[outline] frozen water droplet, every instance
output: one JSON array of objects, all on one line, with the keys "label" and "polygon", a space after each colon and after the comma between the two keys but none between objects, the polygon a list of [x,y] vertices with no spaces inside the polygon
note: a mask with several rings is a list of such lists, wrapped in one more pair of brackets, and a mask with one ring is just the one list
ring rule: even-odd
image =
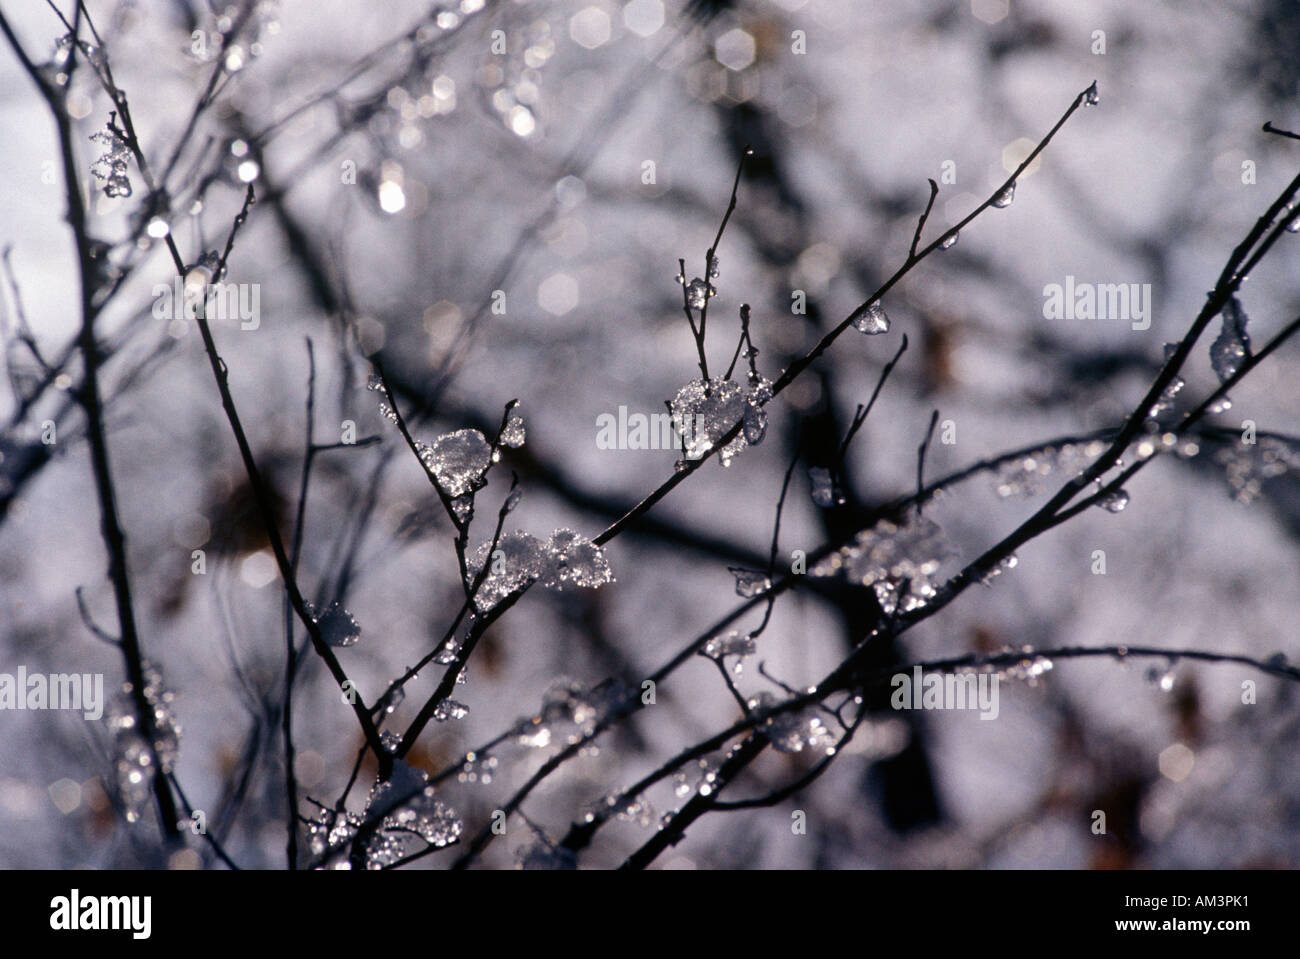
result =
[{"label": "frozen water droplet", "polygon": [[480,431],[473,429],[462,429],[439,437],[432,446],[427,461],[440,487],[450,497],[455,498],[463,496],[477,489],[491,462],[491,446]]},{"label": "frozen water droplet", "polygon": [[1096,106],[1099,102],[1099,94],[1095,80],[1087,90],[1084,95],[1084,104],[1088,106]]},{"label": "frozen water droplet", "polygon": [[[787,753],[801,752],[806,749],[830,754],[834,752],[836,739],[826,724],[826,717],[817,710],[808,708],[781,713],[766,720],[762,728],[777,751]],[[748,700],[749,710],[760,713],[774,708],[780,703],[771,693],[765,691]]]},{"label": "frozen water droplet", "polygon": [[504,504],[504,508],[507,513],[513,512],[518,506],[522,497],[522,489],[516,488],[510,492]]},{"label": "frozen water droplet", "polygon": [[828,508],[842,504],[846,501],[839,489],[835,486],[831,472],[827,469],[822,467],[813,467],[808,470],[811,489],[811,498],[816,505],[823,508]]},{"label": "frozen water droplet", "polygon": [[[1177,395],[1185,385],[1185,381],[1180,375],[1175,375],[1162,392],[1160,397],[1150,410],[1148,416],[1154,418],[1172,409]],[[1164,358],[1166,363],[1173,357],[1180,345],[1175,342],[1163,344]]]},{"label": "frozen water droplet", "polygon": [[1163,692],[1171,692],[1176,682],[1176,673],[1175,668],[1172,664],[1163,670],[1151,666],[1147,673],[1147,682]]},{"label": "frozen water droplet", "polygon": [[958,242],[959,234],[958,232],[953,232],[941,241],[938,248],[941,250],[947,250],[954,246]]},{"label": "frozen water droplet", "polygon": [[100,144],[104,149],[103,154],[91,164],[91,172],[104,183],[105,194],[109,197],[129,197],[132,192],[128,171],[131,158],[131,153],[129,148],[110,126],[106,125],[104,129],[93,134],[89,139]]},{"label": "frozen water droplet", "polygon": [[750,598],[770,588],[772,582],[766,573],[741,567],[729,567],[728,569],[735,578],[735,586],[737,594],[742,597]]},{"label": "frozen water droplet", "polygon": [[753,654],[756,650],[756,641],[752,634],[731,631],[724,635],[711,638],[704,646],[703,651],[706,656],[712,659],[721,659],[727,656],[745,657]]},{"label": "frozen water droplet", "polygon": [[937,593],[937,577],[943,559],[951,553],[937,524],[913,512],[898,524],[884,519],[857,534],[853,543],[836,551],[820,561],[809,571],[812,576],[823,577],[841,574],[851,584],[873,587],[884,611],[891,614],[898,609],[909,611],[921,608]]},{"label": "frozen water droplet", "polygon": [[865,334],[874,335],[887,332],[890,327],[890,321],[882,305],[876,300],[854,312],[851,318],[853,326],[859,331]]},{"label": "frozen water droplet", "polygon": [[1210,355],[1212,366],[1221,383],[1226,382],[1236,371],[1244,360],[1250,356],[1250,341],[1246,329],[1248,318],[1236,297],[1230,297],[1222,312],[1222,325],[1220,333],[1210,347]]},{"label": "frozen water droplet", "polygon": [[139,726],[132,684],[124,683],[115,697],[109,702],[107,713],[109,728],[113,734],[113,763],[125,818],[130,822],[138,822],[153,798],[152,785],[156,771],[170,772],[178,756],[181,730],[173,711],[174,694],[164,685],[160,671],[146,660],[142,665],[144,677],[144,697],[150,708],[155,736],[150,743]]},{"label": "frozen water droplet", "polygon": [[1016,184],[1014,181],[1005,188],[994,197],[991,204],[994,208],[1003,209],[1008,207],[1013,203],[1016,189]]},{"label": "frozen water droplet", "polygon": [[441,722],[463,719],[469,712],[469,708],[462,703],[451,699],[447,699],[439,703],[435,708],[433,716],[436,721]]},{"label": "frozen water droplet", "polygon": [[1118,489],[1097,500],[1096,505],[1099,507],[1111,513],[1118,513],[1123,511],[1128,506],[1130,499],[1129,495],[1124,489]]},{"label": "frozen water droplet", "polygon": [[760,444],[765,436],[767,425],[767,414],[762,408],[751,403],[747,403],[742,419],[742,427],[744,438],[749,445],[756,446]]},{"label": "frozen water droplet", "polygon": [[687,286],[687,302],[691,308],[698,311],[704,309],[708,299],[716,296],[716,289],[710,284],[696,276]]},{"label": "frozen water droplet", "polygon": [[569,529],[558,529],[552,535],[546,551],[546,566],[542,580],[543,585],[560,591],[569,586],[596,588],[613,580],[612,574],[601,548],[588,539]]},{"label": "frozen water droplet", "polygon": [[383,386],[381,378],[377,374],[373,373],[369,376],[366,389],[373,392],[379,392],[383,391]]},{"label": "frozen water droplet", "polygon": [[1300,232],[1300,215],[1298,215],[1289,221],[1286,227],[1287,232],[1294,233]]},{"label": "frozen water droplet", "polygon": [[494,552],[489,556],[490,542],[481,545],[469,565],[472,576],[476,576],[486,562],[490,569],[474,598],[476,606],[484,611],[493,607],[508,595],[527,583],[542,576],[548,563],[547,544],[523,531],[513,531],[501,537]]},{"label": "frozen water droplet", "polygon": [[1232,408],[1232,401],[1228,396],[1224,395],[1210,403],[1207,407],[1207,413],[1212,414],[1217,414],[1225,412]]},{"label": "frozen water droplet", "polygon": [[[670,405],[673,429],[681,437],[686,459],[698,459],[711,451],[719,440],[746,415],[753,389],[747,390],[735,381],[713,378],[707,382],[696,379],[680,389]],[[749,444],[743,433],[729,443],[720,456],[723,465],[729,464],[731,458]],[[750,413],[750,429],[761,438],[766,423],[754,413]]]},{"label": "frozen water droplet", "polygon": [[380,700],[379,705],[386,714],[392,714],[401,704],[405,698],[405,692],[404,687],[398,686]]},{"label": "frozen water droplet", "polygon": [[[322,638],[327,645],[338,647],[347,647],[353,645],[359,640],[361,628],[351,614],[336,601],[331,604],[321,616],[313,616],[313,620],[319,628]],[[313,612],[309,606],[308,612]]]},{"label": "frozen water droplet", "polygon": [[1013,553],[1004,558],[981,578],[981,583],[986,586],[991,586],[993,580],[999,576],[1005,571],[1013,569],[1018,566],[1018,557]]},{"label": "frozen water droplet", "polygon": [[464,827],[453,809],[435,796],[435,788],[427,783],[427,774],[398,759],[388,782],[377,782],[372,788],[366,807],[366,818],[383,817],[381,826],[367,846],[366,869],[382,869],[423,848],[441,848],[458,841]]},{"label": "frozen water droplet", "polygon": [[524,420],[517,404],[511,410],[507,417],[504,429],[501,434],[500,441],[502,445],[513,448],[518,448],[523,446],[525,442],[526,432]]},{"label": "frozen water droplet", "polygon": [[1024,646],[1018,651],[1025,655],[1012,665],[999,672],[1009,679],[1026,681],[1029,686],[1037,686],[1039,679],[1054,668],[1053,660],[1037,654],[1031,646]]}]

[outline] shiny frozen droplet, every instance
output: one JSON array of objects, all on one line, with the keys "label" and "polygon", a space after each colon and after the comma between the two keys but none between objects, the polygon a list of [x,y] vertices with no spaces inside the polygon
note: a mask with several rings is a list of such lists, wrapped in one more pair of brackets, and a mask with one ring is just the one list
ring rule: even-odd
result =
[{"label": "shiny frozen droplet", "polygon": [[835,486],[831,472],[823,467],[813,467],[809,469],[810,491],[813,502],[819,507],[828,508],[843,504],[845,499],[841,492]]},{"label": "shiny frozen droplet", "polygon": [[708,381],[695,380],[680,389],[670,405],[673,432],[680,437],[686,460],[697,460],[712,451],[720,440],[741,420],[741,431],[719,451],[719,463],[727,467],[734,456],[750,445],[757,445],[765,434],[767,420],[762,408],[771,398],[771,384],[765,378],[751,376],[747,387],[730,379],[712,378]]},{"label": "shiny frozen droplet", "polygon": [[1002,209],[1009,207],[1014,201],[1016,185],[1014,181],[993,198],[991,205],[995,208]]},{"label": "shiny frozen droplet", "polygon": [[434,710],[434,719],[439,722],[462,719],[469,714],[469,708],[458,701],[447,699],[437,705]]},{"label": "shiny frozen droplet", "polygon": [[958,242],[959,234],[958,232],[953,232],[942,240],[939,245],[939,250],[947,250],[954,246]]},{"label": "shiny frozen droplet", "polygon": [[449,497],[456,498],[463,496],[477,489],[484,474],[491,464],[491,446],[480,431],[472,429],[462,429],[439,437],[431,447],[422,451],[422,459],[432,472],[440,487]]},{"label": "shiny frozen droplet", "polygon": [[333,602],[320,616],[313,616],[313,620],[318,627],[324,642],[328,645],[336,647],[346,647],[354,645],[361,635],[361,628],[352,615],[337,602]]},{"label": "shiny frozen droplet", "polygon": [[512,408],[507,416],[505,426],[501,433],[500,440],[502,445],[512,448],[518,448],[524,445],[526,434],[524,420],[517,404]]},{"label": "shiny frozen droplet", "polygon": [[1087,90],[1084,95],[1084,104],[1088,106],[1096,106],[1099,102],[1099,94],[1095,80]]},{"label": "shiny frozen droplet", "polygon": [[716,289],[710,284],[696,276],[686,287],[686,294],[687,302],[690,308],[698,311],[704,309],[709,298],[716,295]]},{"label": "shiny frozen droplet", "polygon": [[890,327],[890,321],[884,309],[878,301],[874,301],[854,312],[851,318],[852,324],[858,331],[868,335],[882,334],[888,331]]},{"label": "shiny frozen droplet", "polygon": [[751,598],[768,589],[772,585],[769,577],[763,572],[740,567],[728,567],[729,571],[735,578],[735,587],[737,595],[746,598]]},{"label": "shiny frozen droplet", "polygon": [[1124,489],[1118,489],[1104,496],[1098,500],[1096,505],[1105,510],[1111,513],[1118,513],[1123,511],[1129,503],[1130,499],[1129,495]]},{"label": "shiny frozen droplet", "polygon": [[1210,354],[1212,366],[1221,384],[1233,376],[1243,361],[1250,356],[1250,340],[1246,329],[1248,318],[1237,297],[1231,297],[1225,305],[1222,314],[1222,326],[1219,335],[1211,345]]}]

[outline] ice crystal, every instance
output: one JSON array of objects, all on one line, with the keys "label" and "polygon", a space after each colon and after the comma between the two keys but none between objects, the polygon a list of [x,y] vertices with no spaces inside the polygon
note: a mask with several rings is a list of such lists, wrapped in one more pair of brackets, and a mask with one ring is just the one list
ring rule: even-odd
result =
[{"label": "ice crystal", "polygon": [[547,558],[547,546],[535,537],[522,531],[513,531],[501,537],[495,550],[489,555],[490,543],[482,544],[472,562],[472,574],[482,569],[485,562],[489,563],[489,573],[482,582],[475,597],[476,605],[483,610],[489,609],[520,587],[544,574]]},{"label": "ice crystal", "polygon": [[813,576],[830,576],[841,573],[852,584],[873,587],[885,612],[892,613],[898,608],[908,611],[921,607],[938,592],[935,578],[942,560],[950,553],[938,525],[923,516],[912,514],[898,525],[886,519],[858,533],[853,543],[838,550],[819,562],[810,572]]},{"label": "ice crystal", "polygon": [[890,327],[890,321],[882,305],[877,300],[872,302],[854,312],[851,317],[852,325],[860,332],[870,335],[882,334],[888,331]]},{"label": "ice crystal", "polygon": [[1036,686],[1039,679],[1054,668],[1054,664],[1051,659],[1038,655],[1032,647],[1024,646],[1017,650],[1007,651],[1023,653],[1022,657],[1009,666],[998,671],[998,675],[1007,679],[1024,681],[1031,686]]},{"label": "ice crystal", "polygon": [[1236,297],[1231,297],[1222,311],[1222,325],[1220,333],[1210,347],[1210,356],[1213,368],[1221,384],[1233,376],[1243,361],[1250,356],[1250,340],[1246,329],[1248,318]]},{"label": "ice crystal", "polygon": [[525,442],[526,432],[524,420],[517,404],[510,410],[500,437],[500,441],[502,445],[513,448],[518,448],[523,446]]},{"label": "ice crystal", "polygon": [[1042,492],[1047,476],[1076,471],[1091,463],[1104,451],[1105,445],[1099,441],[1044,447],[1003,463],[998,467],[993,489],[1000,498],[1032,496]]},{"label": "ice crystal", "polygon": [[434,719],[439,722],[463,719],[469,712],[469,708],[464,704],[454,700],[448,699],[436,705],[433,715]]},{"label": "ice crystal", "polygon": [[463,825],[452,808],[436,797],[434,787],[427,784],[427,774],[399,760],[394,763],[392,777],[387,782],[376,782],[368,799],[364,818],[383,817],[382,825],[367,845],[367,869],[380,869],[421,848],[442,848],[457,841],[463,830]]},{"label": "ice crystal", "polygon": [[770,577],[764,572],[752,570],[742,567],[728,567],[728,571],[735,577],[735,588],[738,596],[750,598],[770,588],[772,584]]},{"label": "ice crystal", "polygon": [[439,437],[431,447],[421,451],[424,462],[432,472],[442,490],[453,499],[467,495],[478,488],[485,473],[491,463],[491,446],[480,431],[473,429],[462,429]]},{"label": "ice crystal", "polygon": [[686,459],[697,459],[707,454],[740,420],[743,430],[719,452],[719,461],[725,468],[735,456],[749,445],[758,445],[765,435],[767,420],[763,406],[772,399],[772,384],[764,378],[751,375],[748,388],[730,379],[712,378],[707,382],[699,378],[681,388],[670,405],[673,429],[681,436]]},{"label": "ice crystal", "polygon": [[703,649],[705,656],[714,659],[720,659],[728,655],[743,656],[752,655],[756,650],[756,643],[754,635],[733,630],[724,635],[714,637],[707,642]]},{"label": "ice crystal", "polygon": [[308,609],[326,644],[335,647],[345,647],[353,645],[358,641],[361,634],[361,628],[352,615],[337,602],[333,602],[323,613],[317,616],[313,608],[308,603]]},{"label": "ice crystal", "polygon": [[561,591],[567,586],[595,588],[610,582],[613,578],[602,549],[590,540],[569,529],[559,529],[554,532],[547,547],[547,566],[542,585]]},{"label": "ice crystal", "polygon": [[140,819],[152,796],[153,782],[156,768],[165,773],[171,772],[178,755],[181,731],[173,710],[174,694],[166,688],[159,670],[147,661],[142,664],[144,680],[143,694],[150,710],[153,729],[152,742],[147,738],[139,724],[134,689],[131,683],[125,683],[109,705],[108,716],[109,727],[113,734],[113,758],[119,795],[127,822],[136,822]]},{"label": "ice crystal", "polygon": [[105,129],[91,135],[90,139],[103,147],[104,152],[92,165],[91,169],[96,178],[104,182],[105,194],[110,197],[129,197],[132,192],[128,171],[131,154],[130,149],[120,136],[107,124]]},{"label": "ice crystal", "polygon": [[696,276],[686,286],[686,296],[689,306],[693,309],[699,311],[704,309],[708,299],[716,296],[716,288],[711,284]]},{"label": "ice crystal", "polygon": [[823,467],[813,467],[809,469],[810,491],[813,502],[819,507],[826,508],[841,505],[845,502],[844,496],[834,481],[830,470]]},{"label": "ice crystal", "polygon": [[[1185,385],[1185,381],[1180,375],[1175,375],[1162,392],[1158,400],[1152,407],[1148,414],[1151,418],[1155,418],[1173,409],[1175,398]],[[1167,364],[1175,354],[1179,346],[1175,341],[1164,344],[1164,360]]]},{"label": "ice crystal", "polygon": [[[767,719],[762,728],[778,752],[792,753],[801,752],[806,749],[814,752],[819,751],[829,755],[835,752],[836,738],[825,724],[824,715],[812,707],[780,713]],[[760,713],[770,710],[779,705],[779,701],[769,692],[763,691],[748,701],[749,709]]]},{"label": "ice crystal", "polygon": [[754,634],[731,631],[725,635],[712,637],[705,645],[702,651],[705,656],[723,664],[727,656],[736,657],[730,671],[739,676],[743,671],[743,660],[754,653],[757,647]]},{"label": "ice crystal", "polygon": [[515,731],[517,742],[531,748],[544,748],[555,742],[577,743],[596,729],[597,725],[622,714],[627,707],[628,691],[620,682],[608,680],[588,689],[575,682],[562,680],[556,683],[545,693],[540,711],[535,715],[520,720]]},{"label": "ice crystal", "polygon": [[721,765],[721,761],[717,756],[699,758],[691,768],[695,771],[694,784],[690,775],[685,768],[674,774],[674,794],[679,798],[684,798],[694,791],[698,791],[703,795],[708,795],[712,793],[717,777],[717,772]]},{"label": "ice crystal", "polygon": [[1111,513],[1118,513],[1123,511],[1127,506],[1130,500],[1129,494],[1124,489],[1117,489],[1107,494],[1099,499],[1095,505]]},{"label": "ice crystal", "polygon": [[583,818],[587,822],[606,821],[611,818],[624,822],[632,822],[644,827],[650,826],[655,821],[655,813],[649,802],[642,796],[624,796],[620,791],[613,791],[586,806]]},{"label": "ice crystal", "polygon": [[1013,553],[1000,560],[998,564],[991,569],[981,577],[981,583],[986,586],[991,586],[993,580],[1000,576],[1005,571],[1016,568],[1018,564],[1018,557]]}]

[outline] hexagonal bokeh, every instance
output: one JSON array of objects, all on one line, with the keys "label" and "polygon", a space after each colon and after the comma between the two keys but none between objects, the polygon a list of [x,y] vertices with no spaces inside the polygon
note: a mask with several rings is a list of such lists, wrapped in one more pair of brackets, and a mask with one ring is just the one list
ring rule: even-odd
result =
[{"label": "hexagonal bokeh", "polygon": [[580,11],[571,18],[569,26],[571,39],[586,49],[595,49],[609,41],[611,34],[611,22],[608,14],[601,7],[591,6]]},{"label": "hexagonal bokeh", "polygon": [[633,33],[642,37],[650,37],[661,29],[665,21],[665,12],[662,0],[630,0],[623,9],[623,18],[625,26]]},{"label": "hexagonal bokeh", "polygon": [[752,35],[740,28],[733,28],[720,36],[715,43],[715,56],[718,62],[729,69],[735,71],[742,71],[754,62],[756,53],[755,41]]}]

